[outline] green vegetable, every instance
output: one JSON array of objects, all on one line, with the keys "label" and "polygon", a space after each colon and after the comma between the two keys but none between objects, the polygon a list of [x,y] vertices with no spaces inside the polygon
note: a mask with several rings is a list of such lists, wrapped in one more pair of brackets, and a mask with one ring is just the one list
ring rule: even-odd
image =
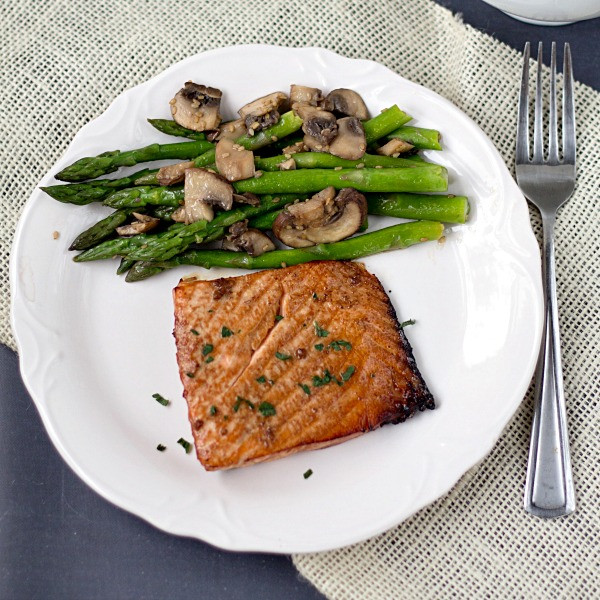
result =
[{"label": "green vegetable", "polygon": [[229,337],[233,335],[233,331],[228,328],[229,327],[223,326],[221,332],[221,336],[224,338]]},{"label": "green vegetable", "polygon": [[213,351],[214,347],[212,344],[205,344],[202,349],[202,355],[205,356],[209,354]]},{"label": "green vegetable", "polygon": [[192,444],[191,444],[183,438],[179,438],[177,442],[179,444],[183,447],[187,455],[191,451],[192,447]]},{"label": "green vegetable", "polygon": [[215,360],[213,356],[209,356],[204,360],[205,364],[209,364]]},{"label": "green vegetable", "polygon": [[240,396],[237,396],[235,402],[233,406],[233,411],[237,413],[242,403],[244,403],[252,410],[254,410],[255,406],[252,402]]},{"label": "green vegetable", "polygon": [[316,350],[320,352],[323,351],[324,347],[324,345],[322,344],[317,344],[313,346]]},{"label": "green vegetable", "polygon": [[409,320],[404,321],[398,325],[402,329],[406,327],[407,326],[413,325],[417,322],[413,319],[409,319]]},{"label": "green vegetable", "polygon": [[215,405],[211,405],[209,412],[209,413],[211,416],[215,416],[217,414],[218,410],[216,406]]},{"label": "green vegetable", "polygon": [[304,479],[308,479],[313,473],[312,469],[307,469],[309,470],[305,471],[303,475]]},{"label": "green vegetable", "polygon": [[348,381],[355,371],[355,367],[351,365],[349,366],[348,366],[344,373],[342,373],[341,377],[344,382]]},{"label": "green vegetable", "polygon": [[375,117],[363,122],[366,140],[368,144],[389,134],[412,119],[411,117],[399,109],[397,105],[393,106],[383,111]]},{"label": "green vegetable", "polygon": [[251,136],[246,134],[236,139],[236,143],[248,150],[255,150],[271,144],[279,139],[287,136],[299,130],[302,125],[302,120],[292,111],[282,114],[277,123]]},{"label": "green vegetable", "polygon": [[298,385],[306,394],[310,396],[311,395],[311,391],[309,386],[305,384],[301,383],[298,383]]},{"label": "green vegetable", "polygon": [[315,332],[318,337],[327,337],[329,334],[329,332],[323,328],[319,326],[319,325],[315,320],[314,324]]},{"label": "green vegetable", "polygon": [[158,444],[156,448],[159,452],[164,452],[162,451],[166,450],[166,446],[165,446],[162,444]]},{"label": "green vegetable", "polygon": [[343,347],[349,351],[352,347],[351,343],[348,342],[343,340],[338,340],[332,342],[327,346],[331,348],[335,351],[341,351]]},{"label": "green vegetable", "polygon": [[128,188],[114,192],[104,200],[103,204],[110,207],[119,209],[128,208],[137,208],[149,205],[167,206],[176,208],[183,204],[184,198],[184,190],[180,187],[159,187],[141,186],[137,187]]},{"label": "green vegetable", "polygon": [[276,358],[283,361],[288,360],[292,358],[292,356],[287,354],[281,353],[278,350],[275,354]]},{"label": "green vegetable", "polygon": [[195,329],[190,329],[190,332],[194,335],[198,336],[200,335],[199,332]]},{"label": "green vegetable", "polygon": [[266,379],[264,375],[259,376],[261,377],[256,378],[256,381],[262,384],[262,383],[266,383],[267,380]]},{"label": "green vegetable", "polygon": [[465,223],[471,210],[467,196],[414,194],[410,193],[390,193],[388,194],[367,194],[368,214],[420,220],[431,220],[450,223]]},{"label": "green vegetable", "polygon": [[268,416],[272,416],[276,414],[276,409],[271,403],[264,401],[259,404],[258,409],[261,414],[266,417]]},{"label": "green vegetable", "polygon": [[85,157],[78,160],[58,173],[55,177],[60,180],[74,182],[92,179],[117,170],[120,166],[132,166],[138,163],[166,159],[188,159],[196,157],[214,146],[208,141],[194,141],[162,145],[158,144],[152,144],[142,148],[126,151],[109,151],[94,157]]},{"label": "green vegetable", "polygon": [[407,126],[403,126],[385,135],[388,139],[399,138],[411,144],[419,149],[443,150],[440,142],[441,136],[439,131],[431,129],[425,129],[417,127]]},{"label": "green vegetable", "polygon": [[277,321],[277,322],[283,319],[284,317],[281,315],[276,315],[275,317],[275,321]]},{"label": "green vegetable", "polygon": [[197,141],[206,139],[206,135],[203,133],[188,129],[171,120],[165,119],[152,119],[148,118],[147,121],[156,129],[161,132],[172,136],[183,137]]},{"label": "green vegetable", "polygon": [[84,250],[97,244],[108,237],[116,235],[115,228],[126,222],[133,209],[127,209],[125,210],[118,210],[96,223],[76,237],[69,248],[69,250]]},{"label": "green vegetable", "polygon": [[164,406],[168,406],[171,402],[158,393],[156,393],[151,396],[157,401],[157,402]]}]

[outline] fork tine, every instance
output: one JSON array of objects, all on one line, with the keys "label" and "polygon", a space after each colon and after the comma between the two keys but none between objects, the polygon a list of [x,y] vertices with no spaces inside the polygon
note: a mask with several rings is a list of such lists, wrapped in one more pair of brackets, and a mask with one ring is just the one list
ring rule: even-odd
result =
[{"label": "fork tine", "polygon": [[535,100],[534,123],[534,137],[533,158],[533,162],[541,163],[543,160],[543,121],[542,98],[542,67],[543,45],[540,41],[538,45],[537,68],[536,91]]},{"label": "fork tine", "polygon": [[563,122],[563,162],[570,164],[575,164],[576,149],[575,128],[575,112],[573,86],[574,87],[570,45],[565,42],[564,53],[564,62],[563,71],[564,79],[563,102],[563,112],[562,116]]},{"label": "fork tine", "polygon": [[558,144],[556,100],[556,43],[552,41],[551,52],[551,72],[550,87],[549,110],[549,145],[548,160],[549,164],[554,165],[558,164],[559,160],[558,149]]},{"label": "fork tine", "polygon": [[523,68],[518,109],[517,126],[516,155],[516,164],[523,164],[529,161],[529,154],[528,129],[529,125],[528,110],[529,88],[529,70],[530,48],[530,43],[526,42],[524,49]]}]

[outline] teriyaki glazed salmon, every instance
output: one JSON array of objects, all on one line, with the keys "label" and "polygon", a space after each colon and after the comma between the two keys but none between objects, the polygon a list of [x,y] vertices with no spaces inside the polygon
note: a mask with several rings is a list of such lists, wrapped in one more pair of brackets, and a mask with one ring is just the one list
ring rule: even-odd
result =
[{"label": "teriyaki glazed salmon", "polygon": [[284,456],[303,450],[328,447],[388,423],[401,423],[419,410],[434,409],[434,400],[418,370],[410,346],[398,322],[394,310],[378,279],[357,262],[324,261],[210,281],[190,279],[181,281],[174,290],[175,320],[174,332],[180,376],[183,383],[198,458],[207,470],[229,469]]}]

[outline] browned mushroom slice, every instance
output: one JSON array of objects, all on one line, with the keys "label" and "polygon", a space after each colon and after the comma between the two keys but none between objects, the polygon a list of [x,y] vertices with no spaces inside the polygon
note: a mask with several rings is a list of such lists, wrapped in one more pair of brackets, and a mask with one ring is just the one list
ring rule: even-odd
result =
[{"label": "browned mushroom slice", "polygon": [[136,220],[129,224],[116,228],[115,230],[119,236],[125,237],[147,232],[155,228],[160,223],[160,219],[143,214],[134,212],[132,214]]},{"label": "browned mushroom slice", "polygon": [[394,138],[376,150],[377,154],[388,156],[397,156],[402,153],[412,150],[414,146],[407,142],[398,138]]},{"label": "browned mushroom slice", "polygon": [[305,134],[303,141],[310,150],[327,152],[329,144],[334,140],[338,132],[338,125],[335,117],[332,113],[307,105],[294,105],[294,110],[303,121],[302,129]]},{"label": "browned mushroom slice", "polygon": [[260,203],[260,197],[250,192],[246,192],[242,194],[233,194],[233,199],[235,202],[252,206],[258,206]]},{"label": "browned mushroom slice", "polygon": [[240,137],[246,134],[247,130],[243,119],[238,119],[236,120],[227,122],[222,124],[216,132],[212,132],[207,138],[210,141],[226,139],[235,141]]},{"label": "browned mushroom slice", "polygon": [[237,181],[253,177],[255,173],[254,158],[253,152],[228,139],[222,139],[217,143],[215,151],[215,162],[219,173],[229,181]]},{"label": "browned mushroom slice", "polygon": [[290,88],[290,103],[306,104],[316,107],[323,99],[321,90],[315,88],[292,84]]},{"label": "browned mushroom slice", "polygon": [[366,150],[366,140],[363,126],[359,119],[355,117],[347,117],[337,120],[338,130],[338,134],[329,147],[329,152],[334,155],[347,160],[357,160],[365,154]]},{"label": "browned mushroom slice", "polygon": [[170,219],[175,222],[185,223],[186,219],[186,215],[185,206],[181,206],[177,208],[170,214]]},{"label": "browned mushroom slice", "polygon": [[185,170],[194,167],[194,161],[187,161],[162,167],[158,170],[157,179],[158,184],[162,186],[168,186],[183,181],[185,177]]},{"label": "browned mushroom slice", "polygon": [[275,92],[257,99],[243,106],[238,112],[240,116],[244,121],[249,135],[253,135],[257,131],[264,129],[278,122],[280,117],[278,110],[287,100],[287,96],[281,92]]},{"label": "browned mushroom slice", "polygon": [[293,144],[284,148],[282,151],[284,155],[290,155],[301,152],[306,152],[310,150],[303,140],[296,142]]},{"label": "browned mushroom slice", "polygon": [[356,92],[352,90],[343,88],[339,88],[331,91],[321,103],[321,107],[325,110],[343,114],[344,115],[357,117],[359,119],[364,120],[369,118],[368,110],[365,103],[360,95]]},{"label": "browned mushroom slice", "polygon": [[219,110],[222,94],[220,90],[188,81],[170,102],[173,119],[181,126],[196,131],[202,131],[216,129],[222,120]]},{"label": "browned mushroom slice", "polygon": [[360,227],[367,213],[366,197],[352,188],[346,188],[340,191],[336,197],[334,188],[329,187],[315,195],[309,200],[288,206],[276,217],[272,228],[276,237],[285,244],[291,247],[298,248],[313,246],[317,244],[335,242],[346,238],[354,234]]},{"label": "browned mushroom slice", "polygon": [[279,170],[283,171],[290,170],[295,170],[296,168],[296,163],[294,159],[290,158],[278,164]]},{"label": "browned mushroom slice", "polygon": [[264,233],[256,229],[247,227],[248,220],[233,224],[229,229],[229,233],[223,241],[222,246],[223,250],[241,251],[245,252],[254,257],[276,249],[271,239]]},{"label": "browned mushroom slice", "polygon": [[213,205],[217,205],[224,210],[230,210],[233,203],[233,188],[224,178],[206,169],[193,168],[185,170],[184,201],[186,219],[186,224],[201,220],[211,221],[214,217]]}]

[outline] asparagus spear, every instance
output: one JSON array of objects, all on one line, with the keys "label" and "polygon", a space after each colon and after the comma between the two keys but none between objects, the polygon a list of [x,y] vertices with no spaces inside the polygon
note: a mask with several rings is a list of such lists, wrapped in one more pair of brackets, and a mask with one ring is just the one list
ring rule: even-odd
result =
[{"label": "asparagus spear", "polygon": [[85,250],[94,246],[106,238],[115,233],[115,228],[123,224],[135,208],[115,211],[80,234],[77,237],[72,243],[68,250]]},{"label": "asparagus spear", "polygon": [[439,131],[431,129],[427,129],[410,126],[402,126],[386,135],[387,139],[399,138],[411,144],[418,149],[423,149],[442,150],[442,147],[440,143],[441,135]]},{"label": "asparagus spear", "polygon": [[387,109],[383,110],[380,114],[373,118],[363,122],[366,140],[368,144],[389,134],[406,123],[411,120],[411,117],[399,109],[397,105],[394,105]]},{"label": "asparagus spear", "polygon": [[394,168],[376,169],[372,168],[332,170],[322,169],[270,172],[264,172],[260,177],[238,181],[233,184],[238,193],[250,192],[255,194],[300,193],[317,192],[329,186],[339,189],[351,187],[363,192],[428,192],[445,191],[447,187],[447,170],[441,166],[430,167]]},{"label": "asparagus spear", "polygon": [[159,187],[141,186],[128,188],[115,192],[106,198],[103,203],[104,205],[119,209],[126,208],[138,208],[149,205],[176,207],[180,206],[184,200],[184,190],[180,187]]},{"label": "asparagus spear", "polygon": [[417,219],[432,220],[450,223],[465,223],[468,217],[470,208],[467,196],[414,194],[406,193],[392,193],[390,194],[377,194],[367,195],[368,210],[369,214],[411,219]]},{"label": "asparagus spear", "polygon": [[148,118],[147,121],[155,128],[159,131],[168,135],[180,137],[183,137],[197,141],[206,139],[206,135],[202,132],[199,132],[185,128],[172,120],[164,119],[152,119]]},{"label": "asparagus spear", "polygon": [[[357,160],[346,160],[330,154],[321,152],[294,153],[292,156],[297,168],[334,168],[338,167],[347,168],[353,168],[359,165],[366,167],[374,167],[397,168],[418,166],[414,160],[409,160],[405,158],[397,158],[367,154]],[[289,155],[280,155],[267,158],[255,158],[255,168],[265,171],[275,171],[279,170],[279,164],[289,159]],[[422,161],[420,165],[425,166],[426,165],[435,166],[434,163],[429,163]]]},{"label": "asparagus spear", "polygon": [[156,172],[145,169],[131,175],[117,179],[104,179],[82,183],[75,183],[41,187],[42,190],[58,201],[78,205],[85,205],[97,201],[101,201],[115,191],[129,187],[135,184],[136,180]]},{"label": "asparagus spear", "polygon": [[73,182],[91,179],[115,171],[122,166],[132,166],[141,162],[165,159],[187,159],[194,158],[213,147],[211,142],[202,141],[183,142],[171,144],[152,144],[145,147],[127,151],[109,151],[94,157],[84,157],[64,169],[55,176],[58,180]]},{"label": "asparagus spear", "polygon": [[282,195],[277,197],[269,196],[262,197],[259,206],[244,206],[218,214],[211,222],[199,221],[186,225],[178,223],[174,224],[165,232],[157,234],[141,234],[131,237],[105,241],[81,253],[73,259],[77,262],[84,262],[109,258],[119,256],[137,260],[167,260],[176,254],[184,251],[193,243],[200,243],[213,238],[217,232],[222,235],[221,229],[229,226],[237,222],[282,207],[298,199],[298,195]]},{"label": "asparagus spear", "polygon": [[297,249],[275,250],[253,258],[249,254],[219,250],[203,250],[189,251],[176,257],[172,260],[155,263],[138,262],[132,267],[125,280],[131,282],[141,280],[158,273],[163,270],[186,264],[207,268],[216,267],[226,267],[252,269],[285,267],[316,260],[350,260],[389,250],[405,248],[424,241],[440,239],[444,229],[441,223],[426,221],[416,221],[393,226],[338,242]]},{"label": "asparagus spear", "polygon": [[121,275],[127,272],[128,271],[135,265],[136,261],[131,260],[124,258],[122,258],[117,269],[116,273],[117,275]]},{"label": "asparagus spear", "polygon": [[296,115],[293,111],[289,111],[281,116],[278,122],[271,126],[251,136],[245,134],[237,139],[236,143],[248,150],[256,150],[270,144],[299,130],[302,125],[302,119]]}]

